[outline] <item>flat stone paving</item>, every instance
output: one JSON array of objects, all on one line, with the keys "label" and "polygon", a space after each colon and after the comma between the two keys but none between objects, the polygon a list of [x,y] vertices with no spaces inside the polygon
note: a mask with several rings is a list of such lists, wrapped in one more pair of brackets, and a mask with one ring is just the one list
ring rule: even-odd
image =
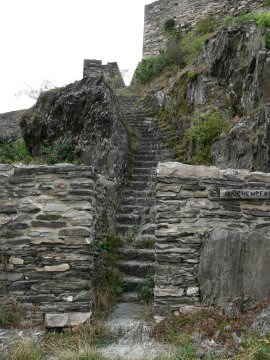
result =
[{"label": "flat stone paving", "polygon": [[107,323],[109,329],[115,340],[112,344],[100,350],[103,355],[109,359],[119,358],[132,360],[141,359],[148,360],[161,356],[168,357],[173,354],[173,348],[165,345],[159,344],[150,337],[150,327],[142,318],[145,306],[137,303],[119,303]]}]

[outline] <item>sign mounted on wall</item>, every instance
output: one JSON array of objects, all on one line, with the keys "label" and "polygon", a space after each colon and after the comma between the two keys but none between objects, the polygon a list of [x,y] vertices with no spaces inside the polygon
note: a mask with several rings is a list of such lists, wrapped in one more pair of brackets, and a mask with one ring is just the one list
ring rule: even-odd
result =
[{"label": "sign mounted on wall", "polygon": [[270,189],[220,189],[220,198],[223,199],[270,199]]}]

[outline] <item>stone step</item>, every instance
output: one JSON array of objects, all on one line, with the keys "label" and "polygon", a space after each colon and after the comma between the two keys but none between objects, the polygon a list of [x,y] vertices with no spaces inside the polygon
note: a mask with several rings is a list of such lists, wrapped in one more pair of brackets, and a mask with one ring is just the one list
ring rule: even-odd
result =
[{"label": "stone step", "polygon": [[158,155],[156,154],[151,153],[149,154],[145,153],[147,154],[140,153],[142,154],[137,155],[136,157],[136,161],[156,161],[160,160],[158,159]]},{"label": "stone step", "polygon": [[131,197],[127,197],[123,199],[121,203],[121,206],[145,206],[149,207],[154,205],[154,198],[145,198],[135,197],[137,198]]},{"label": "stone step", "polygon": [[134,165],[134,166],[141,167],[147,167],[151,168],[152,167],[156,167],[158,163],[158,161],[154,160],[156,161],[146,161],[135,160]]},{"label": "stone step", "polygon": [[125,290],[128,291],[136,291],[139,284],[143,283],[146,280],[143,278],[134,276],[124,275],[122,280],[124,285]]},{"label": "stone step", "polygon": [[115,229],[117,233],[121,234],[125,234],[127,232],[133,232],[134,230],[134,225],[127,224],[115,223]]},{"label": "stone step", "polygon": [[160,151],[167,150],[165,146],[163,145],[165,144],[154,144],[148,143],[150,144],[144,143],[144,144],[142,143],[140,147],[140,150],[144,151],[145,150],[156,150]]},{"label": "stone step", "polygon": [[154,182],[156,181],[156,177],[155,174],[151,175],[152,174],[133,174],[131,180],[132,181],[141,181],[150,182]]},{"label": "stone step", "polygon": [[131,213],[127,214],[121,213],[123,214],[120,214],[116,215],[116,219],[117,223],[121,224],[125,224],[134,225],[138,224],[140,221],[141,216],[140,215]]},{"label": "stone step", "polygon": [[140,261],[149,261],[154,262],[155,260],[155,251],[152,249],[145,249],[129,248],[128,247],[120,249],[120,254],[122,259],[129,260],[131,261],[132,260],[140,259]]},{"label": "stone step", "polygon": [[145,225],[144,225],[140,232],[142,236],[143,235],[150,235],[148,234],[154,235],[155,233],[156,225],[154,224],[149,223]]},{"label": "stone step", "polygon": [[155,190],[137,190],[125,189],[122,194],[124,195],[122,196],[129,198],[127,197],[140,198],[151,198],[155,197]]},{"label": "stone step", "polygon": [[145,154],[150,155],[152,154],[157,155],[159,156],[160,154],[164,155],[167,154],[165,155],[170,155],[171,153],[171,151],[167,149],[162,149],[164,150],[160,151],[156,149],[147,149],[141,150],[143,149],[139,148],[136,153],[137,155],[141,155]]},{"label": "stone step", "polygon": [[156,186],[155,182],[151,181],[152,182],[138,181],[129,181],[126,187],[127,191],[128,189],[133,190],[154,190]]},{"label": "stone step", "polygon": [[139,297],[138,293],[133,291],[134,292],[128,291],[130,292],[124,292],[122,295],[121,300],[125,302],[135,302],[139,301]]},{"label": "stone step", "polygon": [[149,211],[149,207],[148,206],[134,205],[121,205],[121,213],[129,213],[129,214],[133,213],[138,214],[143,214]]},{"label": "stone step", "polygon": [[145,278],[149,273],[149,272],[154,270],[155,264],[153,261],[143,261],[143,262],[137,259],[135,260],[122,260],[117,262],[117,266],[120,271],[126,275],[130,275],[131,276],[135,274],[137,276],[135,277],[140,277]]},{"label": "stone step", "polygon": [[133,169],[132,174],[135,175],[151,175],[155,176],[155,167],[149,168],[141,167],[137,166],[133,166]]},{"label": "stone step", "polygon": [[139,249],[155,249],[155,247],[156,239],[155,234],[143,234],[145,235],[140,235],[140,238],[136,237],[136,241],[134,243],[135,247]]}]

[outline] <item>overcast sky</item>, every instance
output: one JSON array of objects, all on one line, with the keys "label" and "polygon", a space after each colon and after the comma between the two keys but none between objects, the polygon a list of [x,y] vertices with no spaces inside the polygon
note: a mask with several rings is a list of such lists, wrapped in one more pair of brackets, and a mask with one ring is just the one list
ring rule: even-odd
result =
[{"label": "overcast sky", "polygon": [[66,84],[82,78],[83,64],[83,59],[101,59],[104,63],[117,61],[121,70],[129,70],[131,74],[142,57],[144,11],[144,5],[153,2],[153,0],[0,0],[0,44],[1,48],[0,63],[0,113],[30,107],[33,102],[26,97],[14,96],[19,91],[27,88],[24,83],[28,84],[34,88],[38,88],[43,79],[52,81],[58,86]]}]

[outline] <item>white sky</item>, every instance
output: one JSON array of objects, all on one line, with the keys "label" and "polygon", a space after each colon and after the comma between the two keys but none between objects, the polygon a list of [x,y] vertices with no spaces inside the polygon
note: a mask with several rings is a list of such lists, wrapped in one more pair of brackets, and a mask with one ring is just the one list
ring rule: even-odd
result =
[{"label": "white sky", "polygon": [[34,88],[38,88],[43,79],[53,81],[58,87],[82,78],[83,64],[83,59],[100,59],[104,63],[117,61],[121,70],[129,70],[131,75],[142,56],[144,11],[144,5],[153,2],[153,0],[0,0],[0,113],[30,107],[33,101],[24,96],[16,98],[15,93],[26,88],[25,82]]}]

